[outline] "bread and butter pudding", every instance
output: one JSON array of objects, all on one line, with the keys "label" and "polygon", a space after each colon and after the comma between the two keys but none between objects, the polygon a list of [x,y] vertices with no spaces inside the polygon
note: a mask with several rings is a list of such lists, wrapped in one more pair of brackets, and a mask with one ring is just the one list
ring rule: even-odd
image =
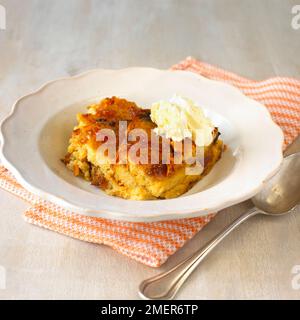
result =
[{"label": "bread and butter pudding", "polygon": [[[198,181],[208,174],[221,156],[223,149],[223,144],[219,137],[220,133],[204,115],[201,109],[193,104],[191,100],[175,95],[171,100],[154,103],[150,109],[142,109],[132,102],[117,97],[105,98],[97,104],[89,105],[87,113],[77,115],[78,125],[74,128],[69,143],[68,152],[63,160],[67,167],[72,170],[75,176],[80,176],[89,181],[94,185],[104,190],[107,194],[133,200],[142,200],[175,198],[186,192]],[[202,171],[196,174],[188,174],[186,169],[196,166],[183,158],[184,151],[183,142],[189,142],[192,149],[191,155],[197,158],[196,151],[198,145],[202,151]],[[102,130],[113,133],[116,153],[114,155],[114,162],[107,152],[99,152],[99,148],[107,143],[107,139],[99,139],[98,133]],[[146,139],[128,139],[128,135],[136,131],[136,129],[142,129],[146,134]],[[167,161],[163,154],[164,141],[169,141],[169,147],[167,157]],[[138,161],[129,155],[132,150],[136,153]],[[157,144],[150,143],[151,137],[156,137]],[[120,132],[125,132],[122,126],[126,124],[125,135],[121,137]],[[194,134],[199,128],[203,130],[200,135]],[[140,155],[146,155],[147,161],[142,161]],[[156,153],[155,162],[151,156]],[[135,148],[138,140],[139,148]],[[127,155],[124,162],[123,154]]]}]

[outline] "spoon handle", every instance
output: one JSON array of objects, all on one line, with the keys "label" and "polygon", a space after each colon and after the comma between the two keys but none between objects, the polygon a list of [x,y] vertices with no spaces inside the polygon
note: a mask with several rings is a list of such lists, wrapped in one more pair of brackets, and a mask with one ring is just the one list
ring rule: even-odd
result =
[{"label": "spoon handle", "polygon": [[248,211],[235,220],[203,247],[171,269],[158,275],[143,281],[139,287],[139,293],[142,298],[147,299],[172,299],[176,294],[183,284],[200,263],[206,256],[210,252],[232,231],[249,218],[259,213],[258,209],[254,208]]}]

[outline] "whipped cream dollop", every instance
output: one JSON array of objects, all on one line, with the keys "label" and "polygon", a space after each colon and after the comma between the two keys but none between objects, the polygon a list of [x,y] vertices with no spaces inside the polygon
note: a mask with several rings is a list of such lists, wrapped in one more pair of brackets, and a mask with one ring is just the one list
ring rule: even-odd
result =
[{"label": "whipped cream dollop", "polygon": [[213,133],[214,127],[210,119],[205,116],[203,110],[195,102],[188,98],[176,94],[167,101],[163,100],[153,103],[151,107],[151,120],[158,126],[154,130],[156,134],[161,135],[174,141],[181,141],[188,137],[193,140],[197,146],[201,147],[210,145],[213,140]]}]

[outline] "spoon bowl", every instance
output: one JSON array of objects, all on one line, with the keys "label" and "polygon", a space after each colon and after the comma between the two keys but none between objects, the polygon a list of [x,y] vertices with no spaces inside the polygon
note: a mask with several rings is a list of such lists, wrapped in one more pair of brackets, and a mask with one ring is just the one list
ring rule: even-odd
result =
[{"label": "spoon bowl", "polygon": [[262,191],[252,198],[252,202],[253,202],[257,209],[260,209],[262,213],[269,215],[280,215],[284,214],[288,212],[296,206],[300,201],[300,153],[296,153],[289,156],[284,159],[278,173],[274,176],[267,182],[266,182]]}]

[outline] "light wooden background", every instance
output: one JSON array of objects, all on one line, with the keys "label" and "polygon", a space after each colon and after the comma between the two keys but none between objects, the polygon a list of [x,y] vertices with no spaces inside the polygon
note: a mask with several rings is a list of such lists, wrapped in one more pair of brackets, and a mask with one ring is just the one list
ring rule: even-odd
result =
[{"label": "light wooden background", "polygon": [[[153,1],[133,0],[22,0],[0,0],[7,10],[7,29],[0,32],[0,119],[8,112],[14,99],[38,87],[46,81],[97,67],[110,68],[120,68],[130,66],[148,66],[166,68],[189,55],[249,77],[259,79],[277,75],[300,77],[300,30],[291,29],[291,9],[298,1],[278,0],[158,0]],[[24,223],[22,213],[28,205],[0,189],[0,264],[6,268],[7,276],[6,290],[0,290],[0,297],[5,299],[18,298],[116,299],[137,298],[137,288],[140,281],[155,274],[159,271],[130,260],[107,247],[82,242]],[[300,213],[278,218],[255,217],[229,236],[199,267],[177,297],[186,299],[285,298],[300,299],[300,290],[292,290],[292,267],[300,264]],[[163,266],[161,270],[169,267],[193,251],[213,236],[250,204],[246,203],[223,211],[201,232]]]}]

